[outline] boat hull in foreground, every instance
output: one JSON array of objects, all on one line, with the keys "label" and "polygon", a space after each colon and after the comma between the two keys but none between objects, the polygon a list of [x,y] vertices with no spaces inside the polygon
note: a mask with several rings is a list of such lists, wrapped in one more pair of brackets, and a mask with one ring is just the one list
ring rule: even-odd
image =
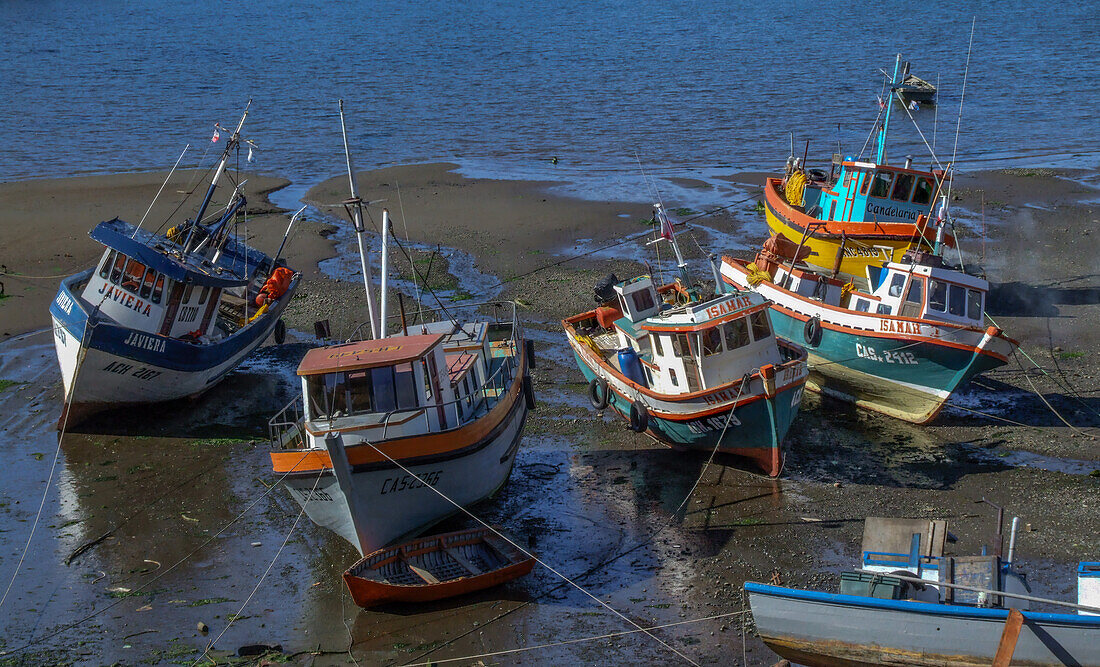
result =
[{"label": "boat hull in foreground", "polygon": [[[779,656],[809,667],[900,665],[947,667],[990,666],[997,651],[1009,609],[993,609],[805,591],[747,582],[745,586],[758,635]],[[1024,620],[1010,664],[1024,666],[1069,665],[1100,667],[1100,616],[1023,611]]]}]

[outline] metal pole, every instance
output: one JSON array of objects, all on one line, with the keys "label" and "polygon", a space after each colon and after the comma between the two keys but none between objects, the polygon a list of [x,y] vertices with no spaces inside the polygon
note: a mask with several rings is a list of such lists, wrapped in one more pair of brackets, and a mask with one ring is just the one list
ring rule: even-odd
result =
[{"label": "metal pole", "polygon": [[376,338],[385,338],[387,335],[387,302],[388,280],[388,254],[390,225],[388,209],[383,209],[382,216],[382,246],[381,269],[381,290],[378,334]]},{"label": "metal pole", "polygon": [[1016,537],[1019,521],[1019,517],[1013,517],[1011,527],[1010,539],[1007,557],[1007,563],[1013,563],[1014,548]]},{"label": "metal pole", "polygon": [[367,259],[363,241],[364,226],[362,216],[361,202],[357,193],[346,129],[342,99],[339,103],[342,133],[344,145],[351,197],[354,203],[350,208],[353,224],[356,232],[359,252],[361,261],[361,270],[363,278],[372,338],[378,338],[376,327],[373,300],[370,282],[370,267]]},{"label": "metal pole", "polygon": [[878,145],[876,155],[876,164],[881,165],[886,165],[886,142],[891,111],[894,94],[894,89],[898,83],[898,75],[901,61],[898,53],[896,60],[895,68],[893,78],[891,82],[889,93],[886,97],[886,110],[885,118],[880,130]]},{"label": "metal pole", "polygon": [[[250,106],[252,100],[250,99],[247,104],[244,112],[236,128],[230,138],[228,139],[216,172],[213,178],[203,201],[194,219],[194,224],[199,225],[216,189],[218,181],[224,172],[232,149],[237,145],[239,138],[239,134],[249,113]],[[194,230],[192,228],[184,247],[186,251]]]}]

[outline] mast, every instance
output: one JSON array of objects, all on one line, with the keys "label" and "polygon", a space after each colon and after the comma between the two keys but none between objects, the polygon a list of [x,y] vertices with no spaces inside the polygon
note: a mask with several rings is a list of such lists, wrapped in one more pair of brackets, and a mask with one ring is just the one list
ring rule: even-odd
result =
[{"label": "mast", "polygon": [[351,197],[345,204],[353,223],[356,232],[365,292],[372,339],[378,338],[373,301],[370,282],[370,269],[364,248],[363,235],[365,230],[362,213],[362,201],[357,193],[347,135],[342,98],[339,104],[342,131]]},{"label": "mast", "polygon": [[687,266],[677,242],[672,224],[664,210],[662,204],[655,204],[655,212],[660,225],[661,235],[661,239],[667,240],[671,245],[677,260],[677,265],[682,283],[686,287],[691,286],[691,279],[688,271]]},{"label": "mast", "polygon": [[194,227],[200,224],[215,191],[219,180],[226,168],[231,151],[238,145],[240,132],[248,115],[252,100],[250,98],[244,112],[235,130],[227,141],[215,174],[212,179],[210,185],[202,203],[193,221],[192,228],[183,246],[186,253],[194,233]]},{"label": "mast", "polygon": [[879,131],[878,142],[876,156],[876,163],[881,165],[886,164],[886,142],[895,89],[899,84],[898,80],[901,63],[901,55],[897,54],[895,68],[888,96],[886,100],[886,113],[884,121]]},{"label": "mast", "polygon": [[387,299],[388,277],[388,253],[390,225],[388,209],[383,209],[382,216],[382,247],[381,270],[380,304],[378,338],[387,338]]}]

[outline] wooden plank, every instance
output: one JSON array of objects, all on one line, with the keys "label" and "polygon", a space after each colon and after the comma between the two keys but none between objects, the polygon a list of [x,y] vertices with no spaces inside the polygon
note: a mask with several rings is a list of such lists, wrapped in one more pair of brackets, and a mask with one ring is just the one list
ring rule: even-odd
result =
[{"label": "wooden plank", "polygon": [[1012,608],[1007,616],[1001,639],[992,663],[992,667],[1009,667],[1014,653],[1023,622],[1023,617],[1018,609]]},{"label": "wooden plank", "polygon": [[452,558],[467,570],[469,571],[471,575],[477,575],[482,573],[481,569],[477,567],[456,550],[449,547],[443,547],[443,550]]},{"label": "wooden plank", "polygon": [[412,571],[423,579],[429,584],[439,584],[440,582],[436,577],[426,570],[406,561],[406,563],[410,569]]}]

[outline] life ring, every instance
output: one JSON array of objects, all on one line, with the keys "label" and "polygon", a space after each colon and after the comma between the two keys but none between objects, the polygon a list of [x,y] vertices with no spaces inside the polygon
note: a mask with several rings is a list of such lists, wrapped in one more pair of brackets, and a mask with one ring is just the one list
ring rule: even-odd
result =
[{"label": "life ring", "polygon": [[822,331],[820,317],[815,315],[807,321],[804,330],[804,339],[807,344],[816,347],[821,343]]},{"label": "life ring", "polygon": [[280,345],[284,343],[286,336],[286,327],[283,319],[278,319],[274,328],[274,339],[276,344]]},{"label": "life ring", "polygon": [[531,411],[535,410],[536,404],[535,397],[533,391],[531,378],[528,374],[523,377],[522,383],[525,403],[528,410]]},{"label": "life ring", "polygon": [[598,410],[603,410],[608,406],[610,393],[607,382],[601,378],[594,378],[589,385],[589,397],[591,405]]},{"label": "life ring", "polygon": [[630,430],[639,433],[645,432],[648,428],[649,422],[649,413],[644,403],[640,399],[636,399],[631,405],[629,414]]}]

